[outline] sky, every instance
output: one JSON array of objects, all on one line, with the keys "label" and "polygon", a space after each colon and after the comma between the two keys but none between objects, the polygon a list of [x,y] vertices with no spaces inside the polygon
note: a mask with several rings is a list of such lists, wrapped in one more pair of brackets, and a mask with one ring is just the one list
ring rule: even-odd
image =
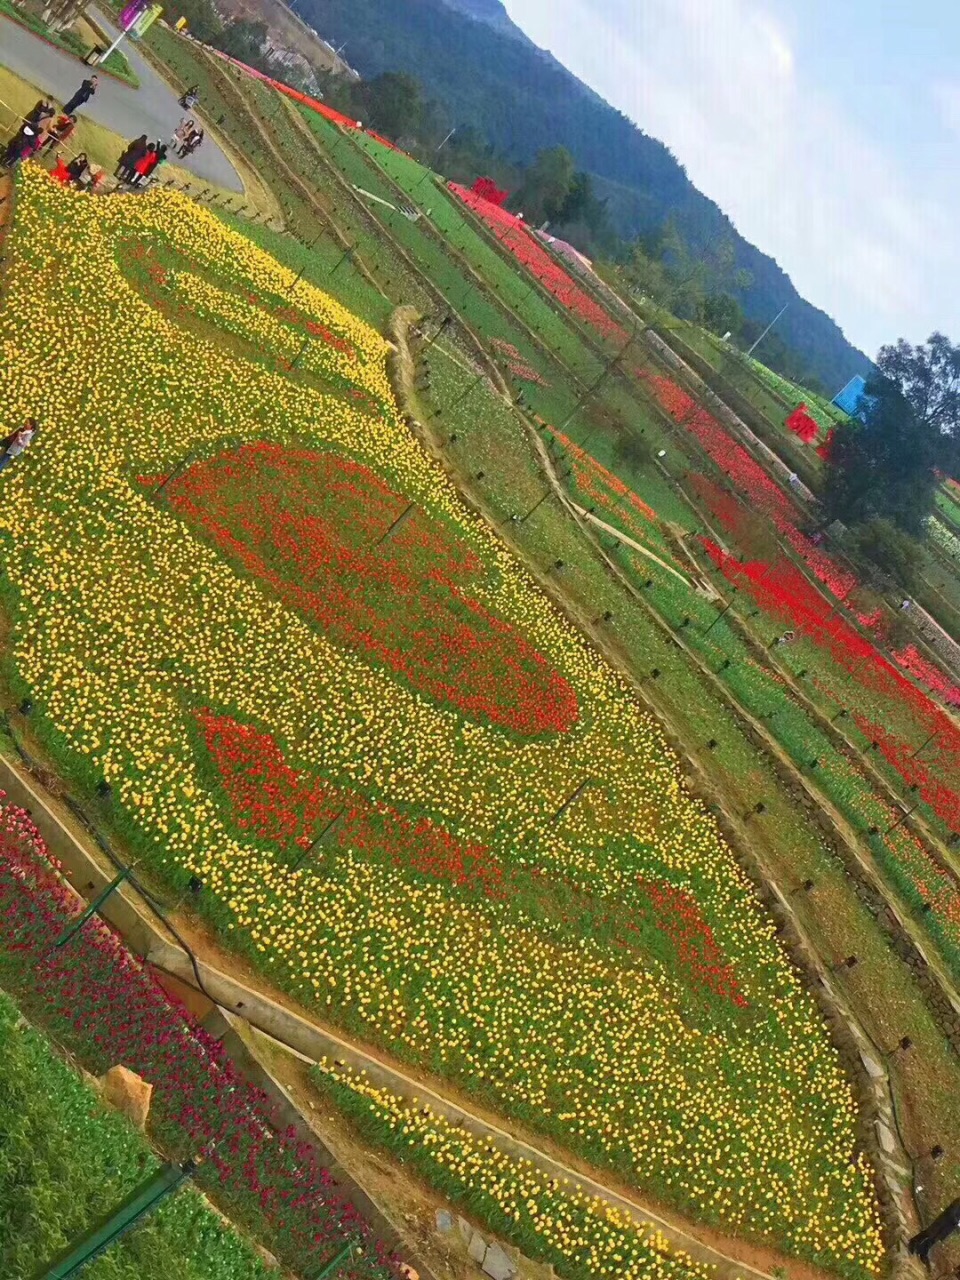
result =
[{"label": "sky", "polygon": [[919,343],[937,328],[960,342],[960,7],[950,0],[678,0],[504,0],[511,17],[532,38],[648,133],[667,144],[695,184],[731,217],[741,234],[779,261],[803,296],[837,320],[854,343],[873,356],[881,344],[903,337]]}]

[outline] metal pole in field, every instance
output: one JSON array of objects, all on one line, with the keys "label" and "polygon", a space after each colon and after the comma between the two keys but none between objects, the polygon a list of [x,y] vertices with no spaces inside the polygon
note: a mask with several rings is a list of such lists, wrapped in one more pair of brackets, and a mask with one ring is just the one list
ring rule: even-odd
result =
[{"label": "metal pole in field", "polygon": [[486,375],[481,373],[473,383],[452,403],[451,407],[457,406],[469,397],[472,393],[485,379]]},{"label": "metal pole in field", "polygon": [[192,460],[195,452],[191,451],[185,458],[181,460],[152,493],[152,497],[157,497],[171,480],[179,476]]},{"label": "metal pole in field", "polygon": [[757,347],[763,340],[776,324],[788,308],[790,303],[785,304],[752,345],[745,353],[745,357],[749,358]]},{"label": "metal pole in field", "polygon": [[731,607],[733,602],[731,600],[720,612],[703,634],[704,636],[708,635]]},{"label": "metal pole in field", "polygon": [[412,502],[405,509],[390,525],[381,537],[373,545],[375,549],[388,539],[392,537],[412,516],[416,509],[416,503]]},{"label": "metal pole in field", "polygon": [[56,1258],[42,1266],[33,1280],[70,1280],[127,1234],[134,1229],[166,1199],[173,1194],[189,1179],[194,1176],[197,1166],[193,1159],[181,1164],[166,1164],[131,1193],[119,1206],[70,1245]]},{"label": "metal pole in field", "polygon": [[53,944],[54,951],[61,948],[79,932],[87,921],[97,914],[105,901],[131,876],[133,868],[127,867],[122,870],[101,892],[96,898],[92,900],[79,917],[71,924],[67,928]]},{"label": "metal pole in field", "polygon": [[355,246],[350,246],[343,254],[330,272],[331,276],[337,272],[340,267],[347,258],[350,258],[354,251]]},{"label": "metal pole in field", "polygon": [[298,366],[301,359],[306,352],[310,344],[310,337],[306,336],[300,348],[291,361],[290,366],[290,370]]},{"label": "metal pole in field", "polygon": [[345,1246],[336,1254],[326,1266],[314,1276],[312,1280],[328,1280],[338,1272],[351,1257],[357,1241],[349,1240]]},{"label": "metal pole in field", "polygon": [[551,495],[553,489],[548,489],[540,499],[522,516],[518,519],[517,523],[524,523]]}]

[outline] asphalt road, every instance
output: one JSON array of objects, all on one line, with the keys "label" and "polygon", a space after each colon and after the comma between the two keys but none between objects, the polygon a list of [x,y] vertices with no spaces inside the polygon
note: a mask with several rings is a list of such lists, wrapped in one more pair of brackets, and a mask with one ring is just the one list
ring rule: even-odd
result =
[{"label": "asphalt road", "polygon": [[[151,138],[168,139],[184,113],[177,100],[177,93],[140,54],[131,40],[125,39],[121,47],[140,82],[140,87],[135,89],[107,75],[101,76],[96,95],[77,112],[116,132],[126,141],[145,133]],[[9,19],[0,17],[0,63],[49,94],[59,105],[71,96],[91,71],[77,59],[45,42]],[[231,191],[242,192],[242,185],[233,165],[208,132],[200,150],[184,160],[176,158],[175,162],[204,180]],[[91,17],[105,30],[117,35],[117,27],[100,11],[91,7]]]}]

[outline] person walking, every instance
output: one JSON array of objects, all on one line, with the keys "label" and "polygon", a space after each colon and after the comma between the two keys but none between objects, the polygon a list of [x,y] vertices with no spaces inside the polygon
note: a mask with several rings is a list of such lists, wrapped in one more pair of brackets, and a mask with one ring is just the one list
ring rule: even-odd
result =
[{"label": "person walking", "polygon": [[192,154],[202,145],[204,138],[204,130],[201,128],[194,131],[187,140],[184,150],[181,153],[182,156],[188,156]]},{"label": "person walking", "polygon": [[75,115],[78,108],[84,105],[93,97],[97,90],[99,79],[97,75],[93,75],[89,79],[85,79],[74,95],[64,106],[64,114]]},{"label": "person walking", "polygon": [[949,1204],[928,1226],[912,1237],[908,1244],[908,1251],[919,1259],[926,1268],[930,1267],[929,1254],[934,1245],[942,1242],[960,1228],[960,1197]]},{"label": "person walking", "polygon": [[180,121],[171,138],[175,151],[179,151],[189,137],[192,133],[195,127],[194,120],[188,116],[184,116]]},{"label": "person walking", "polygon": [[0,461],[0,472],[14,461],[31,443],[38,429],[38,425],[35,419],[27,418],[24,424],[7,439]]}]

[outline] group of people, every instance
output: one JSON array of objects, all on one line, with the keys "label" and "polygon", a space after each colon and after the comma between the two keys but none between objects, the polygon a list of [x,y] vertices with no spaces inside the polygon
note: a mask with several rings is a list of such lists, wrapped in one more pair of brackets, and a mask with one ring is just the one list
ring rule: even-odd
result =
[{"label": "group of people", "polygon": [[[45,153],[57,158],[51,173],[53,179],[65,185],[93,188],[103,173],[90,163],[85,153],[80,153],[67,163],[59,155],[60,148],[76,132],[77,113],[97,92],[99,76],[93,75],[84,81],[60,111],[46,97],[38,101],[0,154],[0,165],[12,167],[31,157],[38,158]],[[121,182],[131,187],[144,188],[168,156],[168,145],[159,138],[152,142],[145,133],[127,144],[118,161],[116,175]],[[171,142],[173,153],[183,158],[193,154],[204,142],[204,130],[190,116],[185,116],[174,131]],[[183,105],[194,106],[199,96],[195,86],[180,100]]]},{"label": "group of people", "polygon": [[51,176],[62,183],[83,186],[94,186],[99,175],[82,152],[65,165],[59,155],[60,149],[76,131],[78,110],[92,98],[98,89],[99,77],[94,75],[85,80],[60,111],[45,97],[40,99],[23,119],[17,131],[7,144],[0,159],[0,164],[11,168],[31,157],[38,158],[45,153],[56,156],[57,162]]},{"label": "group of people", "polygon": [[198,149],[202,145],[204,138],[204,129],[196,125],[194,119],[183,117],[172,136],[172,142],[174,149],[181,158],[188,156]]},{"label": "group of people", "polygon": [[167,146],[159,139],[149,142],[145,133],[130,142],[118,160],[116,175],[121,182],[137,187],[144,187],[151,177],[167,159]]},{"label": "group of people", "polygon": [[76,126],[76,115],[66,110],[58,112],[52,103],[42,97],[23,120],[18,131],[7,144],[2,157],[2,165],[12,167],[31,156],[37,156],[46,151],[54,152],[74,133]]}]

